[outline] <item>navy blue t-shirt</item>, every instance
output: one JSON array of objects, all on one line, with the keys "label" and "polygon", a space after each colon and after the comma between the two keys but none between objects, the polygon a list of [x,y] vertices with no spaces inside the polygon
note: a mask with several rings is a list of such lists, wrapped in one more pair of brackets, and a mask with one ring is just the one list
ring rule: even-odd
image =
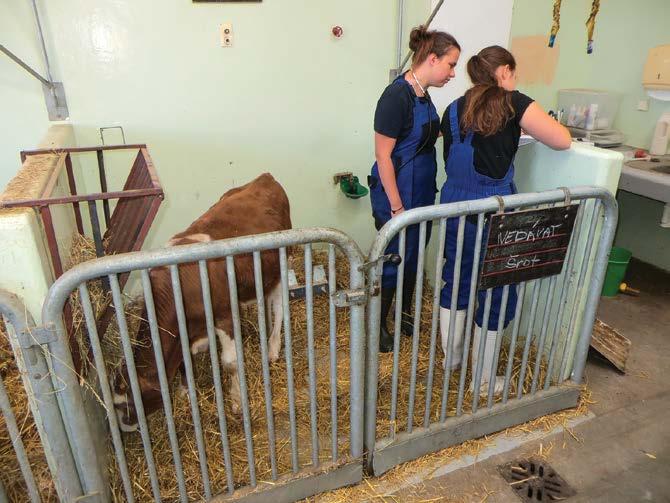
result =
[{"label": "navy blue t-shirt", "polygon": [[[400,143],[410,135],[414,125],[414,100],[416,95],[411,85],[403,79],[397,79],[387,86],[378,101],[374,118],[374,131],[388,137],[396,139],[396,143]],[[439,133],[439,124],[434,123],[429,127],[424,127],[422,138],[418,145],[423,147],[421,152],[426,152],[433,148]],[[429,104],[429,97],[419,97],[420,104]]]}]

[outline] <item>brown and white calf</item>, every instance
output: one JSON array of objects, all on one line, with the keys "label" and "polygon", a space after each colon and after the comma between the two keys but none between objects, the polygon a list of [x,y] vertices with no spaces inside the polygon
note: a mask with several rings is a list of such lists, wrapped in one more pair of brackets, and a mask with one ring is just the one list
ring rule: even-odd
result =
[{"label": "brown and white calf", "polygon": [[[169,239],[168,246],[174,246],[291,229],[289,201],[281,185],[269,174],[265,173],[248,184],[226,192],[220,200],[185,230]],[[233,334],[231,307],[225,258],[207,261],[215,329],[221,348],[222,368],[232,373],[230,395],[234,413],[240,412],[240,391],[237,371],[237,357]],[[182,368],[183,361],[177,316],[170,272],[168,267],[156,267],[149,272],[167,377],[171,381]],[[178,267],[191,353],[195,354],[209,348],[198,263],[187,263]],[[270,361],[278,359],[281,346],[281,321],[283,314],[280,284],[280,267],[278,250],[268,250],[261,253],[263,287],[267,311],[269,339],[268,354]],[[133,353],[145,413],[148,415],[162,407],[159,379],[145,307]],[[125,363],[114,377],[114,402],[121,429],[125,431],[135,431],[139,425],[129,379]],[[235,256],[235,265],[238,299],[241,304],[256,300],[253,259],[251,254]]]}]

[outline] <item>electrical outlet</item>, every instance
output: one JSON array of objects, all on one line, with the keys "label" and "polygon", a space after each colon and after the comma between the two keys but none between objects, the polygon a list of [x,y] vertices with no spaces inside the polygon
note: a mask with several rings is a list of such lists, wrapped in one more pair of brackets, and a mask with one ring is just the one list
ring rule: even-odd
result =
[{"label": "electrical outlet", "polygon": [[220,28],[221,46],[224,47],[232,47],[234,38],[233,39],[233,34],[232,23],[223,23]]},{"label": "electrical outlet", "polygon": [[645,99],[638,101],[637,110],[640,111],[648,111],[649,109],[649,101],[648,99]]}]

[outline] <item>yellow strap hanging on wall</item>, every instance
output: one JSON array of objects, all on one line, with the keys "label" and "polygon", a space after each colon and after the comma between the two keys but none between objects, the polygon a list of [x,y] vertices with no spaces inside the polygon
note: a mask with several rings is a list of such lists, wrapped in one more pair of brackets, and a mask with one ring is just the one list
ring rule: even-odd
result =
[{"label": "yellow strap hanging on wall", "polygon": [[600,0],[593,0],[590,15],[586,22],[587,30],[587,36],[588,40],[587,45],[587,53],[590,54],[593,52],[593,36],[595,25],[596,17],[599,11],[600,7]]},{"label": "yellow strap hanging on wall", "polygon": [[550,34],[548,46],[553,48],[555,40],[557,35],[560,28],[560,12],[561,4],[562,0],[555,0],[553,8],[553,22]]}]

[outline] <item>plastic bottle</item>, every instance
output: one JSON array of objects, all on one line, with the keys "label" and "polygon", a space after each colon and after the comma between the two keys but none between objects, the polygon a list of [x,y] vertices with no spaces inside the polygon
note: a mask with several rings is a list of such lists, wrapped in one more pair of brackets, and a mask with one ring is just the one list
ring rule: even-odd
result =
[{"label": "plastic bottle", "polygon": [[585,129],[589,130],[593,130],[595,126],[598,109],[598,104],[591,104],[588,110],[585,123]]}]

